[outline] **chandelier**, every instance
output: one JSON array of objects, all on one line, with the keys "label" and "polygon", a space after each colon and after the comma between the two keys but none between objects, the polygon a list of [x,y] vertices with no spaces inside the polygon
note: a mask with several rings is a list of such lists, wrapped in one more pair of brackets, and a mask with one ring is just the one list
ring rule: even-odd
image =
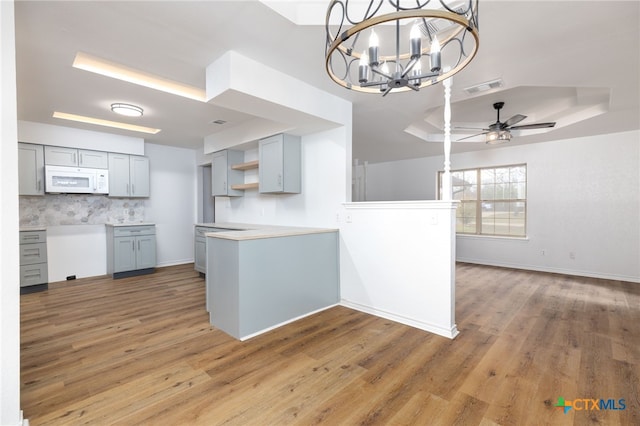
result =
[{"label": "chandelier", "polygon": [[455,74],[464,68],[475,56],[479,44],[478,21],[478,0],[415,0],[411,2],[399,0],[333,0],[328,7],[325,26],[326,36],[325,65],[329,76],[338,84],[348,89],[370,93],[380,93],[384,96],[391,92],[415,90],[435,84]]}]

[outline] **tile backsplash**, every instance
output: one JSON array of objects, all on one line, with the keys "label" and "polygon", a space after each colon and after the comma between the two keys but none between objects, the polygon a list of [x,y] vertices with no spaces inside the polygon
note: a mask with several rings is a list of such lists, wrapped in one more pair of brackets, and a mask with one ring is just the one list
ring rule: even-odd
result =
[{"label": "tile backsplash", "polygon": [[20,226],[46,226],[114,223],[135,223],[144,221],[144,215],[145,199],[128,199],[112,198],[102,195],[76,194],[49,194],[44,196],[20,196],[19,205]]}]

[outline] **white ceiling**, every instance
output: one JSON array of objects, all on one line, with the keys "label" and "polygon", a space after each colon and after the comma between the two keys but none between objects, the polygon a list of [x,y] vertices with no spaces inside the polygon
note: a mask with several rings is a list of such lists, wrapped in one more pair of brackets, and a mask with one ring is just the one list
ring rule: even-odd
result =
[{"label": "white ceiling", "polygon": [[[70,67],[78,51],[204,89],[206,67],[230,49],[354,103],[353,158],[374,162],[442,154],[442,144],[427,142],[442,139],[443,85],[412,92],[382,96],[351,92],[334,84],[324,70],[324,27],[320,25],[296,25],[258,1],[89,1],[19,1],[15,3],[18,94],[18,119],[142,137],[153,143],[201,149],[204,137],[250,120],[252,116],[105,77]],[[529,116],[522,124],[543,121],[558,121],[558,127],[545,132],[515,132],[510,144],[532,143],[640,129],[640,2],[636,1],[480,1],[480,49],[474,61],[453,79],[452,119],[455,126],[485,127],[496,119],[492,104],[498,100],[506,103],[501,113],[502,121],[517,113]],[[163,130],[152,136],[52,119],[53,110],[123,122],[108,109],[112,102],[128,102],[144,107],[144,117],[127,121]],[[503,87],[471,96],[463,88],[499,78],[503,79]],[[478,142],[455,142],[453,152],[494,148]],[[220,118],[228,123],[220,125],[210,123]],[[455,135],[455,139],[474,133],[468,131]]]}]

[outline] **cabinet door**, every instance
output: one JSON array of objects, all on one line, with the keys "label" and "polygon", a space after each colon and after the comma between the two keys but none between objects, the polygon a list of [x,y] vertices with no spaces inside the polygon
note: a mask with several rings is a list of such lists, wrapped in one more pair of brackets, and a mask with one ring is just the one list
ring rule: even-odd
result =
[{"label": "cabinet door", "polygon": [[108,169],[108,153],[99,151],[87,150],[78,150],[79,167],[84,167],[89,168]]},{"label": "cabinet door", "polygon": [[72,166],[78,166],[79,162],[78,154],[78,150],[74,148],[70,148],[51,146],[44,146],[45,156],[45,164],[49,165]]},{"label": "cabinet door", "polygon": [[146,157],[130,155],[130,169],[129,173],[130,181],[130,197],[149,197],[150,195],[149,172],[150,174],[149,165],[149,159]]},{"label": "cabinet door", "polygon": [[278,135],[264,139],[259,142],[259,192],[281,192],[283,189],[283,142],[282,135]]},{"label": "cabinet door", "polygon": [[136,242],[136,248],[137,252],[136,257],[136,269],[143,269],[152,268],[156,266],[156,240],[155,235],[147,235],[145,236],[140,236],[135,238]]},{"label": "cabinet door", "polygon": [[116,197],[129,197],[129,174],[130,170],[129,161],[129,154],[108,153],[109,177],[109,196]]},{"label": "cabinet door", "polygon": [[199,272],[206,273],[206,238],[195,238],[195,262],[194,269]]},{"label": "cabinet door", "polygon": [[222,196],[227,195],[227,150],[213,153],[212,164],[212,196]]},{"label": "cabinet door", "polygon": [[44,147],[41,145],[18,143],[19,169],[19,195],[44,195]]},{"label": "cabinet door", "polygon": [[118,237],[113,239],[114,241],[114,257],[113,272],[115,273],[134,270],[136,269],[136,257],[137,251],[136,242],[134,237]]}]

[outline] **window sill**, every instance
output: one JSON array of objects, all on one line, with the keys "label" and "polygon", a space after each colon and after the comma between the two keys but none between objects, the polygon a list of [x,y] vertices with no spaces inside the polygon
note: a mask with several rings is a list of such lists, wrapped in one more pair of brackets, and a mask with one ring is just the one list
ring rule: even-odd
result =
[{"label": "window sill", "polygon": [[469,239],[471,240],[475,239],[488,240],[507,241],[524,242],[528,242],[530,238],[526,237],[522,237],[500,236],[480,235],[468,234],[456,234],[457,238]]}]

